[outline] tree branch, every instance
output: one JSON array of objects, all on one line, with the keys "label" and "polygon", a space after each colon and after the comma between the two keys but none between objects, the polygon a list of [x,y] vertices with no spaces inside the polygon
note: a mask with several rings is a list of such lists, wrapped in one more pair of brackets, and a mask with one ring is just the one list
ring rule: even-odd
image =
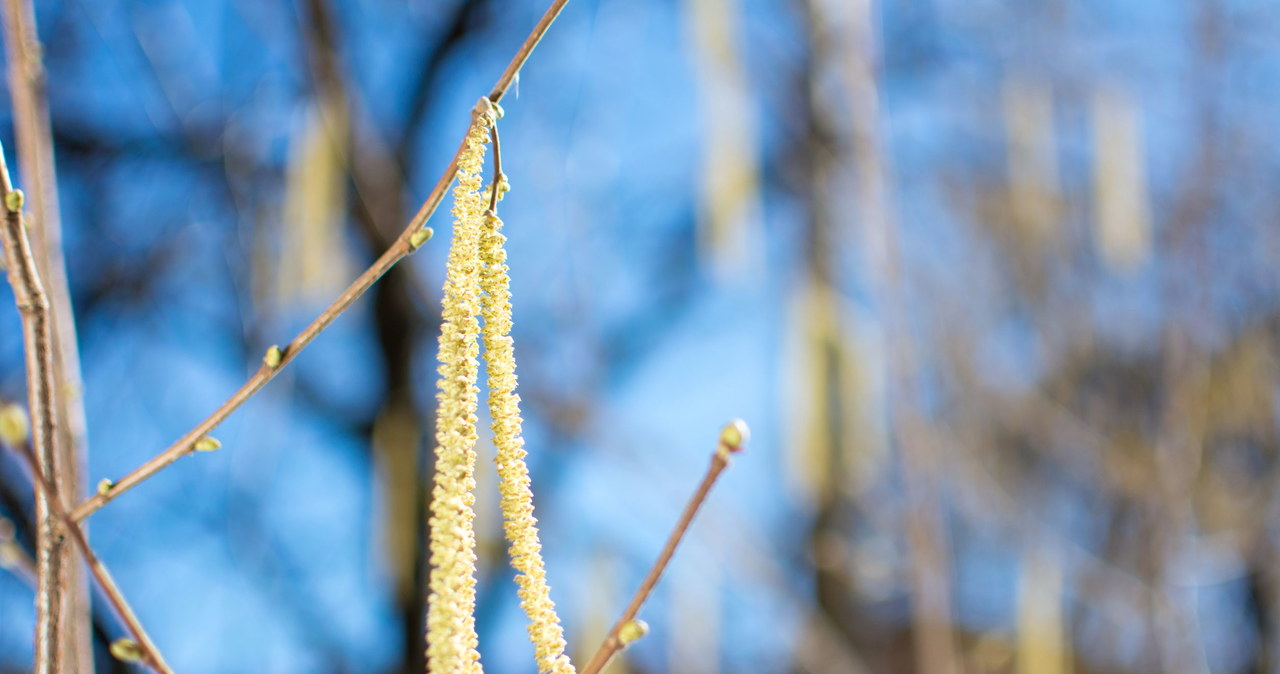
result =
[{"label": "tree branch", "polygon": [[[281,350],[279,363],[273,366],[263,366],[238,390],[207,418],[169,447],[118,481],[111,489],[87,499],[71,512],[72,521],[79,522],[112,500],[192,451],[195,443],[210,432],[258,391],[394,265],[416,249],[424,240],[418,233],[438,207],[456,174],[458,153],[454,157],[416,214],[394,243],[326,309]],[[510,87],[519,71],[568,0],[555,0],[526,39],[489,95],[489,100],[496,104]]]},{"label": "tree branch", "polygon": [[145,650],[147,662],[161,672],[170,672],[108,572],[90,547],[82,529],[69,519],[61,500],[54,440],[57,424],[53,395],[54,382],[53,351],[49,305],[36,264],[22,216],[23,193],[14,189],[0,146],[0,185],[5,211],[4,225],[1,231],[11,282],[24,327],[24,340],[28,381],[28,404],[32,418],[31,451],[18,451],[28,460],[36,490],[37,550],[37,612],[35,672],[55,674],[75,669],[62,661],[71,655],[60,648],[64,628],[62,602],[68,554],[64,554],[66,536],[70,535],[109,599],[137,641]]},{"label": "tree branch", "polygon": [[[83,387],[72,304],[61,242],[62,238],[52,136],[45,87],[45,75],[32,0],[4,0],[3,12],[10,92],[14,108],[15,134],[22,178],[29,191],[35,262],[45,287],[51,345],[52,388],[50,392],[58,423],[51,441],[58,465],[49,467],[65,503],[76,503],[84,489],[86,423],[81,393]],[[87,582],[80,567],[72,561],[70,550],[62,547],[62,619],[64,627],[58,647],[69,671],[89,671],[92,667],[91,622]]]},{"label": "tree branch", "polygon": [[721,473],[728,467],[731,454],[741,451],[747,438],[747,426],[740,420],[734,420],[722,430],[718,446],[703,480],[686,506],[662,551],[624,612],[609,632],[605,640],[580,674],[597,674],[605,668],[616,654],[647,631],[647,626],[635,618],[661,577],[692,521]]},{"label": "tree branch", "polygon": [[[72,521],[59,499],[50,497],[54,489],[33,455],[19,448],[19,453],[27,459],[32,472],[37,494],[48,499],[52,516],[71,538],[82,554],[92,574],[130,633],[141,652],[137,660],[164,674],[173,674],[172,669],[168,666],[105,566],[90,546],[81,526]],[[61,674],[62,670],[56,669],[51,671]]]},{"label": "tree branch", "polygon": [[58,503],[57,464],[54,440],[57,424],[53,397],[54,381],[52,339],[48,302],[21,215],[23,192],[14,190],[0,149],[0,187],[3,191],[4,210],[3,241],[10,281],[22,320],[29,408],[32,419],[33,465],[54,479],[49,489],[37,492],[36,503],[37,552],[36,557],[37,587],[36,599],[35,672],[43,674],[62,672],[62,651],[60,647],[63,636],[62,605],[63,573],[67,556],[61,541],[62,535],[52,514]]}]

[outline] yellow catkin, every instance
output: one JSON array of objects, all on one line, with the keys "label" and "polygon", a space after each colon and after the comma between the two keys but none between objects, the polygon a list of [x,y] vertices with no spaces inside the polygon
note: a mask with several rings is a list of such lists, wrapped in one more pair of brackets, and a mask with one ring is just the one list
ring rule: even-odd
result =
[{"label": "yellow catkin", "polygon": [[512,565],[518,573],[517,580],[522,607],[529,619],[528,631],[535,648],[539,673],[570,674],[575,671],[564,651],[566,646],[562,628],[551,600],[533,509],[533,499],[523,443],[513,343],[510,333],[512,322],[508,271],[500,218],[490,213],[486,218],[486,230],[481,244],[484,329],[483,333],[489,388],[489,404],[497,452],[496,460],[500,481],[501,505]]},{"label": "yellow catkin", "polygon": [[476,545],[473,522],[476,427],[480,285],[481,266],[479,249],[487,203],[480,192],[482,170],[491,121],[486,115],[477,115],[466,139],[466,147],[459,158],[453,208],[453,238],[448,259],[443,305],[443,322],[439,345],[436,476],[431,503],[430,574],[427,625],[427,671],[472,674],[482,672],[474,617],[476,590]]}]

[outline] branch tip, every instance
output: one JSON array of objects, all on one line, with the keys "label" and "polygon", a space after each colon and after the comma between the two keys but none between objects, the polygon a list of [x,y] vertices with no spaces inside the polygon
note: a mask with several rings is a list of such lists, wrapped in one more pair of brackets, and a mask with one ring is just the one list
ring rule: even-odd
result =
[{"label": "branch tip", "polygon": [[720,445],[730,453],[737,453],[742,451],[750,435],[749,426],[741,419],[734,419],[723,427],[720,436]]},{"label": "branch tip", "polygon": [[722,429],[716,451],[699,486],[691,497],[661,552],[620,618],[614,624],[607,636],[585,667],[581,670],[581,674],[599,674],[627,644],[644,635],[648,626],[636,617],[661,577],[694,518],[704,503],[712,487],[720,475],[729,465],[729,454],[741,451],[749,434],[747,425],[741,419],[734,419]]}]

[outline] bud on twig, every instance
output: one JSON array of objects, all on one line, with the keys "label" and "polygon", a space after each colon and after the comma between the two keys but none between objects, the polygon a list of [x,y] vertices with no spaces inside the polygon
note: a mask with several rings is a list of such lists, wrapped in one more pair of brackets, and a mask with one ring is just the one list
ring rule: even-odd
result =
[{"label": "bud on twig", "polygon": [[270,369],[274,369],[280,366],[283,356],[282,350],[277,345],[272,345],[267,351],[263,359],[263,362],[266,367]]},{"label": "bud on twig", "polygon": [[618,634],[618,638],[624,648],[648,634],[649,630],[649,626],[645,621],[638,619],[632,619],[620,627]]},{"label": "bud on twig", "polygon": [[4,198],[6,209],[11,213],[16,213],[20,212],[24,204],[24,195],[21,189],[15,189],[5,194],[5,200]]},{"label": "bud on twig", "polygon": [[143,660],[145,653],[138,643],[129,638],[120,638],[110,644],[110,652],[116,659],[126,663],[137,663]]},{"label": "bud on twig", "polygon": [[204,436],[195,442],[194,447],[195,450],[205,452],[214,451],[222,447],[222,443],[217,439],[211,436]]},{"label": "bud on twig", "polygon": [[409,239],[410,250],[416,250],[433,237],[435,231],[430,227],[426,227],[414,232]]},{"label": "bud on twig", "polygon": [[694,517],[701,507],[717,478],[730,464],[730,455],[741,451],[749,435],[748,427],[741,419],[735,419],[722,428],[716,450],[701,483],[689,501],[657,560],[651,568],[624,613],[614,625],[605,640],[582,670],[580,674],[599,674],[618,652],[647,632],[649,626],[635,617],[648,598],[671,559]]},{"label": "bud on twig", "polygon": [[744,421],[740,419],[735,419],[724,426],[721,432],[718,446],[715,455],[715,460],[720,462],[727,463],[731,454],[741,452],[749,438],[749,429]]}]

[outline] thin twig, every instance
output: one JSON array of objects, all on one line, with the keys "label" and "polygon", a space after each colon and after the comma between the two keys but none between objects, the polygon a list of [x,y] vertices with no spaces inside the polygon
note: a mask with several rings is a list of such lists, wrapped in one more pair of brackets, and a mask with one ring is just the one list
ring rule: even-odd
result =
[{"label": "thin twig", "polygon": [[[434,213],[455,177],[460,148],[416,214],[394,243],[327,308],[282,349],[280,362],[273,367],[263,366],[250,379],[207,418],[169,447],[118,481],[105,493],[96,494],[79,505],[71,513],[72,521],[80,522],[104,505],[192,451],[195,443],[210,432],[264,386],[300,352],[393,266],[416,248],[409,241]],[[488,97],[492,103],[498,103],[510,86],[537,44],[569,0],[555,0],[526,39]]]},{"label": "thin twig", "polygon": [[[82,393],[83,389],[74,315],[62,246],[62,234],[52,135],[45,84],[45,73],[32,0],[5,0],[2,7],[8,62],[8,74],[18,158],[29,205],[33,254],[46,292],[52,349],[52,373],[55,386],[51,393],[58,423],[52,441],[57,463],[53,477],[66,508],[80,500],[84,488],[85,458],[85,419]],[[92,668],[92,633],[88,587],[82,569],[72,561],[71,551],[59,543],[63,569],[60,649],[65,669],[84,672]]]},{"label": "thin twig", "polygon": [[691,523],[719,476],[728,467],[731,454],[741,451],[745,443],[747,435],[746,425],[739,419],[727,425],[721,433],[719,444],[712,458],[711,463],[699,486],[689,501],[657,560],[653,565],[625,611],[610,630],[606,638],[585,667],[581,670],[581,674],[597,674],[605,668],[616,654],[628,645],[629,641],[622,632],[635,623],[637,614],[655,587]]},{"label": "thin twig", "polygon": [[493,103],[499,103],[509,88],[517,79],[520,70],[547,31],[569,0],[554,0],[521,46],[492,90],[487,97]]},{"label": "thin twig", "polygon": [[0,192],[5,210],[3,237],[11,281],[24,326],[25,350],[27,356],[29,408],[33,422],[30,451],[18,450],[28,462],[36,489],[37,517],[37,597],[36,672],[67,672],[60,659],[63,654],[58,647],[63,582],[62,555],[56,554],[66,533],[79,548],[92,573],[136,640],[144,649],[148,663],[161,672],[171,672],[109,574],[90,547],[82,529],[70,519],[59,497],[52,442],[56,428],[56,414],[53,404],[53,355],[48,303],[34,259],[21,212],[22,193],[14,189],[0,145]]},{"label": "thin twig", "polygon": [[36,494],[37,572],[35,654],[35,673],[62,672],[62,608],[63,574],[68,557],[64,552],[58,527],[51,513],[59,506],[55,448],[56,416],[53,394],[55,386],[51,327],[48,302],[22,218],[22,192],[14,190],[0,146],[0,187],[4,210],[3,242],[9,271],[9,278],[23,325],[29,410],[32,420],[33,465],[55,478],[49,489]]},{"label": "thin twig", "polygon": [[[141,662],[164,674],[172,674],[173,670],[168,665],[142,625],[107,569],[90,546],[82,528],[76,523],[71,521],[69,515],[58,500],[50,498],[52,514],[66,530],[86,561],[91,573],[98,582],[103,592],[142,651]],[[31,454],[18,448],[18,453],[26,457],[38,493],[48,495],[54,489]]]},{"label": "thin twig", "polygon": [[501,166],[501,154],[498,129],[495,122],[490,128],[491,139],[494,149],[493,155],[494,163],[494,175],[491,186],[489,210],[491,214],[496,215],[497,203],[502,197],[502,181],[504,177]]}]

